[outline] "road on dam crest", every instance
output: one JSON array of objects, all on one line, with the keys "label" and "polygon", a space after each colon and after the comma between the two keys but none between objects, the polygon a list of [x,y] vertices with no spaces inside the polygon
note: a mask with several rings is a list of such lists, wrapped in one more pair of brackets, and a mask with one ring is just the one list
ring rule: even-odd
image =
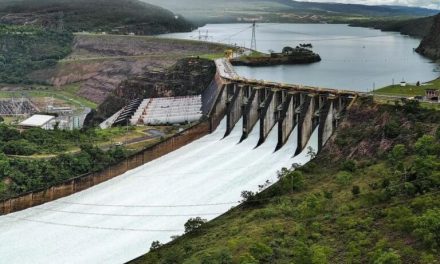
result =
[{"label": "road on dam crest", "polygon": [[[224,213],[232,207],[237,205],[243,190],[257,191],[259,186],[268,180],[274,183],[277,179],[277,171],[284,167],[289,167],[294,163],[304,164],[309,160],[308,147],[298,156],[293,157],[296,147],[297,132],[296,128],[283,148],[274,153],[277,142],[277,128],[272,129],[265,143],[255,149],[259,138],[258,129],[254,129],[245,141],[239,143],[242,133],[242,121],[240,120],[230,135],[223,138],[226,128],[225,119],[215,132],[164,156],[106,182],[76,194],[43,205],[0,217],[0,263],[123,263],[144,254],[148,251],[152,241],[158,240],[163,243],[170,241],[170,237],[184,233],[183,225],[189,218],[198,216],[210,220]],[[318,149],[318,129],[315,129],[308,146]]]}]

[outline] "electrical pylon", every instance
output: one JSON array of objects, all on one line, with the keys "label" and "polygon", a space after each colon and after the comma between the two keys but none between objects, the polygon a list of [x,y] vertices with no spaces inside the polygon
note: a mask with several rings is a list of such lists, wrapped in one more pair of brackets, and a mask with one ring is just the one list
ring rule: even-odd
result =
[{"label": "electrical pylon", "polygon": [[252,28],[252,34],[251,45],[250,49],[252,50],[256,50],[257,49],[256,40],[256,23],[257,22],[253,21]]}]

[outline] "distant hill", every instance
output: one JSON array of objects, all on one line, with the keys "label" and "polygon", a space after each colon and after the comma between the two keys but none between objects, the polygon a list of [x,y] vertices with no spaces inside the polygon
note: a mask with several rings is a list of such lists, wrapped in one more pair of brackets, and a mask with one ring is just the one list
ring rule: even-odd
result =
[{"label": "distant hill", "polygon": [[229,22],[236,21],[257,20],[263,22],[345,22],[357,17],[412,17],[431,16],[436,14],[435,10],[414,7],[392,6],[372,6],[356,4],[320,3],[305,2],[286,0],[220,0],[216,1],[208,0],[141,0],[149,3],[161,6],[183,15],[191,20],[201,22]]},{"label": "distant hill", "polygon": [[425,36],[420,45],[420,46],[415,50],[421,54],[434,59],[440,59],[440,14],[435,17],[430,32]]},{"label": "distant hill", "polygon": [[64,30],[64,29],[75,32],[81,31],[102,32],[126,34],[131,32],[144,35],[161,33],[187,31],[191,30],[191,24],[184,19],[163,8],[135,0],[96,0],[92,1],[86,0],[3,0],[0,4],[0,23],[20,25],[29,24]]},{"label": "distant hill", "polygon": [[355,21],[350,24],[351,26],[364,27],[368,27],[378,29],[385,31],[393,31],[402,33],[402,34],[420,38],[422,38],[429,34],[434,21],[434,15],[429,17],[425,17],[412,19],[399,19],[395,20],[391,19],[379,19],[363,20]]},{"label": "distant hill", "polygon": [[379,5],[378,6],[372,5],[352,4],[330,3],[305,2],[286,0],[276,0],[277,2],[281,2],[292,7],[296,9],[313,10],[318,10],[326,12],[332,12],[348,14],[370,16],[428,16],[436,14],[438,11],[433,10],[424,8],[399,6]]}]

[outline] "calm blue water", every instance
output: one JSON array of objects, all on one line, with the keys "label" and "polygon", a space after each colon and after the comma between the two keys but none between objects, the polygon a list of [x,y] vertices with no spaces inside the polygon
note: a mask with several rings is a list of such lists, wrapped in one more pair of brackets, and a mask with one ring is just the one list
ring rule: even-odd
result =
[{"label": "calm blue water", "polygon": [[[439,77],[440,73],[434,71],[440,66],[412,51],[418,46],[420,40],[394,33],[364,28],[355,28],[345,25],[323,24],[259,24],[256,31],[257,45],[257,50],[264,52],[279,51],[286,46],[294,47],[301,43],[313,43],[314,51],[320,54],[322,58],[322,62],[306,65],[291,65],[253,68],[249,67],[236,67],[238,73],[245,77],[270,81],[318,86],[322,87],[366,91],[392,84],[403,80],[408,82],[429,81]],[[189,33],[166,34],[162,36],[185,39],[199,39],[199,30],[203,38],[208,34],[208,41],[218,42],[250,47],[252,30],[250,24],[210,24]]]}]

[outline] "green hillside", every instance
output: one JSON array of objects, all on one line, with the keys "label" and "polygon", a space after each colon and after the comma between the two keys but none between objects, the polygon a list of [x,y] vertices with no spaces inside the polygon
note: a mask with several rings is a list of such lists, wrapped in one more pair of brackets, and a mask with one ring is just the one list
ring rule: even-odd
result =
[{"label": "green hillside", "polygon": [[10,26],[0,25],[0,45],[1,49],[0,56],[0,82],[5,83],[29,83],[30,81],[26,75],[32,71],[49,67],[54,66],[58,60],[63,58],[71,52],[71,47],[73,40],[73,34],[64,31],[62,32],[51,30],[46,30],[38,27],[28,26]]},{"label": "green hillside", "polygon": [[148,4],[135,0],[96,0],[92,1],[84,0],[5,0],[0,3],[0,22],[8,24],[36,24],[41,26],[67,30],[76,32],[81,31],[87,31],[102,32],[126,34],[131,32],[144,35],[171,32],[187,31],[191,29],[191,25],[182,17],[177,17],[171,12],[159,7]]},{"label": "green hillside", "polygon": [[336,133],[315,160],[297,171],[284,170],[279,174],[280,182],[256,195],[246,193],[245,198],[246,202],[214,220],[204,224],[199,219],[187,222],[186,229],[192,231],[163,246],[157,242],[153,244],[150,253],[132,262],[135,263],[248,263],[305,263],[365,263],[384,264],[417,263],[426,264],[439,262],[440,238],[440,112],[419,109],[417,102],[407,102],[394,105],[375,105],[368,99],[363,99],[350,109],[347,118],[339,127]]}]

